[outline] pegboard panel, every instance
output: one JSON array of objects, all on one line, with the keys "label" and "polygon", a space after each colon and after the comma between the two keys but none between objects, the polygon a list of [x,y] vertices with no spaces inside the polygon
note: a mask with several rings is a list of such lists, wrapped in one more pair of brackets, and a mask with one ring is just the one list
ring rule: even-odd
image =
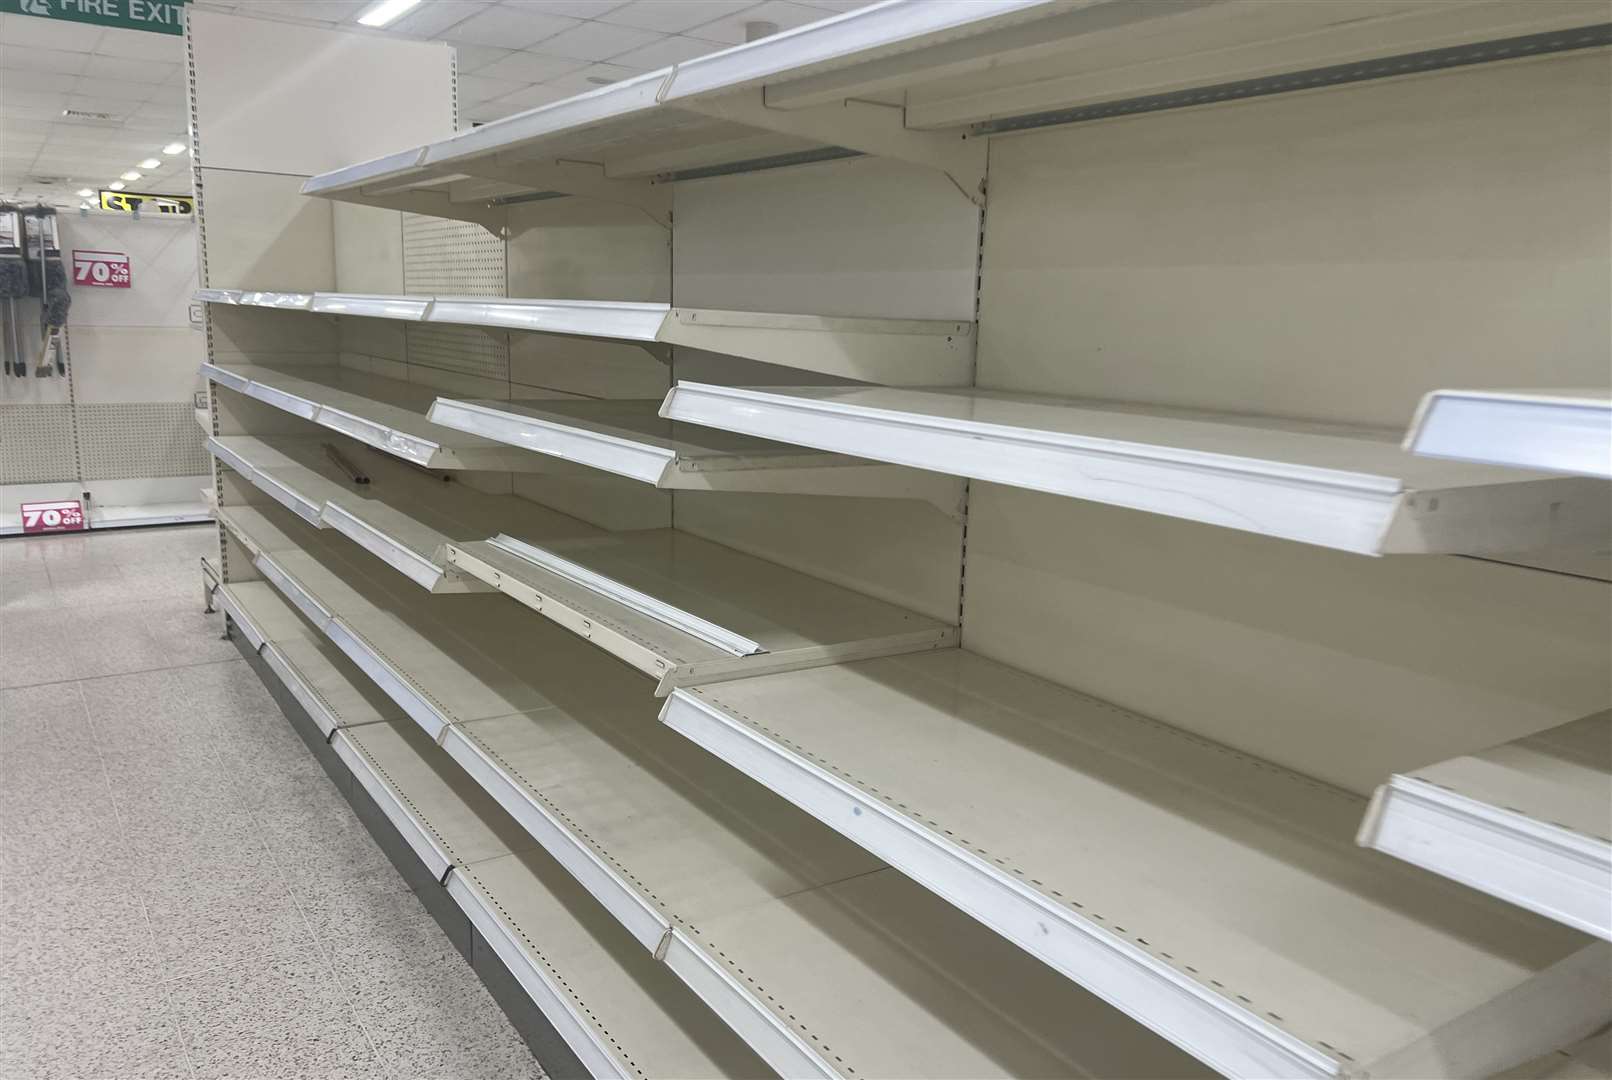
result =
[{"label": "pegboard panel", "polygon": [[507,382],[509,378],[509,359],[508,336],[502,333],[492,334],[478,328],[434,325],[407,325],[405,329],[408,364]]},{"label": "pegboard panel", "polygon": [[77,408],[78,453],[85,481],[151,477],[194,476],[209,472],[209,458],[190,403],[149,402],[143,403],[78,404]]},{"label": "pegboard panel", "polygon": [[405,213],[403,221],[404,292],[411,294],[470,296],[504,296],[506,284],[504,241],[474,224]]},{"label": "pegboard panel", "polygon": [[[65,482],[76,480],[79,474],[73,435],[74,407],[71,403],[28,404],[0,404],[0,483],[13,484]],[[197,428],[193,417],[190,426]]]}]

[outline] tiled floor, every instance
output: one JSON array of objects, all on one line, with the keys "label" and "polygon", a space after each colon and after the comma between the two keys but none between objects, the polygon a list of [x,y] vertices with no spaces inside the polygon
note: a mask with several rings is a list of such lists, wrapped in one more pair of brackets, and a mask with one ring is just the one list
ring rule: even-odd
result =
[{"label": "tiled floor", "polygon": [[220,615],[203,615],[198,558],[217,547],[212,526],[0,540],[0,1078],[365,1078],[499,1080],[543,1074],[459,954],[396,874],[231,643],[220,639]]}]

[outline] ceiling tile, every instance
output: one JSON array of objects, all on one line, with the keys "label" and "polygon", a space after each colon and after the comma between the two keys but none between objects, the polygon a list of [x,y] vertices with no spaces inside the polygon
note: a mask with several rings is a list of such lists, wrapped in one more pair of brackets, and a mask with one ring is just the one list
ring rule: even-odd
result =
[{"label": "ceiling tile", "polygon": [[461,73],[484,73],[487,67],[508,56],[513,55],[513,50],[461,43],[453,45],[457,55],[457,70]]},{"label": "ceiling tile", "polygon": [[94,51],[99,54],[132,59],[181,63],[185,61],[184,39],[178,36],[115,28],[107,28]]},{"label": "ceiling tile", "polygon": [[492,105],[515,105],[524,110],[547,104],[573,96],[571,91],[559,87],[546,85],[533,85],[514,92],[487,104]]},{"label": "ceiling tile", "polygon": [[566,17],[527,11],[515,6],[494,5],[450,28],[443,36],[449,41],[512,48],[523,48],[571,28],[588,25]]},{"label": "ceiling tile", "polygon": [[[78,75],[36,71],[20,71],[12,69],[0,69],[0,91],[8,91],[12,89],[24,90],[69,92],[73,89],[79,79]],[[0,98],[0,108],[4,107],[4,101]]]},{"label": "ceiling tile", "polygon": [[112,79],[138,83],[162,83],[171,77],[179,66],[178,61],[166,62],[130,59],[97,54],[90,56],[81,74],[95,78]]},{"label": "ceiling tile", "polygon": [[72,93],[83,96],[121,100],[133,104],[149,100],[158,88],[146,83],[129,82],[121,80],[79,77]]},{"label": "ceiling tile", "polygon": [[[636,69],[601,63],[592,65],[578,71],[546,81],[545,85],[561,89],[572,95],[599,89],[600,86],[630,78],[640,74]],[[604,82],[593,80],[609,80]]]},{"label": "ceiling tile", "polygon": [[530,82],[543,82],[579,70],[587,65],[587,61],[542,55],[530,52],[516,52],[483,70],[481,74],[491,77]]},{"label": "ceiling tile", "polygon": [[605,60],[656,41],[660,35],[650,31],[600,22],[590,21],[533,45],[531,51],[549,55],[585,60]]},{"label": "ceiling tile", "polygon": [[518,81],[471,76],[461,76],[458,81],[459,98],[462,103],[476,103],[499,98],[521,88],[522,84]]},{"label": "ceiling tile", "polygon": [[802,0],[805,6],[819,8],[838,13],[849,12],[869,5],[875,0]]},{"label": "ceiling tile", "polygon": [[277,19],[316,22],[332,25],[353,21],[369,4],[370,0],[244,0],[237,10],[238,14]]},{"label": "ceiling tile", "polygon": [[474,126],[476,124],[487,123],[525,111],[526,107],[511,103],[483,102],[470,107],[463,112],[464,127]]},{"label": "ceiling tile", "polygon": [[631,0],[633,1],[600,17],[604,22],[669,33],[675,33],[756,7],[759,0]]},{"label": "ceiling tile", "polygon": [[491,0],[431,0],[388,26],[385,30],[408,36],[428,38],[437,38],[454,25],[492,6]]},{"label": "ceiling tile", "polygon": [[41,48],[88,53],[93,51],[103,31],[101,27],[90,24],[38,17],[8,14],[0,24],[0,42],[35,48]]},{"label": "ceiling tile", "polygon": [[520,6],[532,10],[581,19],[596,19],[608,12],[621,7],[630,0],[517,0]]},{"label": "ceiling tile", "polygon": [[89,57],[87,53],[8,45],[0,46],[0,69],[20,71],[44,71],[69,74],[80,74]]},{"label": "ceiling tile", "polygon": [[745,23],[764,22],[776,24],[780,32],[833,17],[831,13],[785,0],[767,0],[736,15],[727,17],[687,30],[687,35],[732,45],[746,43]]},{"label": "ceiling tile", "polygon": [[690,60],[717,50],[724,47],[714,42],[683,36],[670,36],[613,58],[611,63],[647,71],[657,69]]},{"label": "ceiling tile", "polygon": [[147,100],[155,102],[161,102],[177,106],[185,106],[187,102],[187,88],[183,85],[164,85],[153,88]]}]

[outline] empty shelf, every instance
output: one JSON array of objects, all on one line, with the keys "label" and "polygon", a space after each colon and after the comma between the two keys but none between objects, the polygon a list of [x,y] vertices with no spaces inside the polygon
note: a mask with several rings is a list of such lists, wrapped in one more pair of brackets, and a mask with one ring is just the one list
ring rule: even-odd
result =
[{"label": "empty shelf", "polygon": [[1515,552],[1576,540],[1599,542],[1607,528],[1605,490],[1592,482],[1418,458],[1373,432],[1180,410],[1153,410],[983,390],[850,387],[740,388],[681,382],[669,393],[661,414],[670,419],[883,461],[1120,506],[1365,554]]},{"label": "empty shelf", "polygon": [[249,581],[220,586],[214,598],[327,738],[338,729],[384,721],[402,715],[400,710],[317,629],[311,625],[269,583]]},{"label": "empty shelf", "polygon": [[903,479],[896,471],[861,460],[752,437],[667,421],[657,416],[658,402],[639,399],[595,400],[483,401],[438,398],[428,414],[435,424],[579,466],[597,469],[669,490],[732,491],[861,495],[900,494]]},{"label": "empty shelf", "polygon": [[1612,1017],[1612,952],[1572,932],[1352,846],[1363,799],[960,650],[942,650],[676,690],[662,711],[663,722],[819,818],[1017,944],[1230,1077],[1482,1076],[1589,1034]]},{"label": "empty shelf", "polygon": [[[231,436],[209,439],[209,450],[267,494],[314,526],[333,528],[424,588],[434,592],[484,591],[492,586],[457,572],[447,561],[447,544],[482,539],[506,527],[544,543],[599,535],[596,528],[522,498],[482,493],[447,478],[435,478],[354,443],[334,444],[315,439]],[[364,477],[364,483],[353,482],[349,469]],[[343,457],[338,465],[331,452]]]},{"label": "empty shelf", "polygon": [[[533,839],[409,720],[378,720],[330,731],[332,748],[434,877],[441,881],[571,1049],[596,1077],[687,1076],[763,1076],[766,1067],[662,966],[656,964],[535,843]],[[293,695],[310,683],[329,683],[338,669],[313,674],[297,665],[274,669]],[[338,697],[377,692],[368,679],[348,665],[351,679]],[[236,589],[274,592],[267,584],[249,583]]]},{"label": "empty shelf", "polygon": [[1605,390],[1536,390],[1494,391],[1439,390],[1424,397],[1405,441],[1406,450],[1425,456],[1607,478],[1612,478],[1612,396]]},{"label": "empty shelf", "polygon": [[1604,939],[1612,940],[1612,710],[1527,737],[1396,776],[1377,790],[1360,831],[1359,842]]},{"label": "empty shelf", "polygon": [[[652,703],[611,658],[497,598],[468,597],[444,604],[415,593],[393,593],[337,548],[271,506],[257,519],[307,540],[307,549],[265,552],[258,565],[303,608],[327,611],[324,630],[636,938],[645,956],[659,959],[783,1075],[969,1077],[1010,1075],[1201,1076],[1194,1063],[829,830],[652,721]],[[231,528],[254,528],[255,520],[238,516]],[[511,633],[510,617],[524,619],[524,631]]]},{"label": "empty shelf", "polygon": [[309,310],[322,314],[345,315],[408,321],[422,321],[431,302],[431,297],[396,295],[314,293]]},{"label": "empty shelf", "polygon": [[429,388],[392,379],[362,374],[330,364],[302,367],[294,372],[255,365],[222,367],[204,363],[202,373],[216,383],[424,467],[440,469],[476,469],[506,471],[532,471],[539,467],[529,455],[512,454],[506,447],[429,422],[424,414],[436,393]]},{"label": "empty shelf", "polygon": [[674,685],[954,644],[955,627],[677,530],[662,529],[545,543],[511,526],[516,535],[447,546],[446,563],[501,591],[660,681],[656,693],[663,695]]}]

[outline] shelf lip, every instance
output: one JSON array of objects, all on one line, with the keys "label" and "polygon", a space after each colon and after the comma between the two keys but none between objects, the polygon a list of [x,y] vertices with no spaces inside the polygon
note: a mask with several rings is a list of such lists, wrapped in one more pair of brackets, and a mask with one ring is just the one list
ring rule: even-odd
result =
[{"label": "shelf lip", "polygon": [[229,616],[241,629],[248,641],[260,655],[269,639],[256,625],[233,595],[228,585],[223,585],[215,590],[214,598]]},{"label": "shelf lip", "polygon": [[327,526],[321,519],[322,504],[303,495],[282,482],[265,474],[221,441],[221,437],[212,436],[207,439],[207,448],[212,455],[229,466],[250,483],[311,525],[321,529]]},{"label": "shelf lip", "polygon": [[367,182],[406,171],[418,165],[425,155],[426,147],[420,146],[343,167],[307,178],[301,187],[301,195],[328,195],[348,188],[361,186]]},{"label": "shelf lip", "polygon": [[463,869],[456,867],[446,876],[447,891],[539,1009],[593,1077],[636,1080],[636,1073],[619,1061],[589,1023],[574,1008],[567,994],[555,986],[539,964],[533,962],[513,931]]},{"label": "shelf lip", "polygon": [[406,804],[403,798],[377,770],[362,745],[345,730],[337,730],[330,740],[330,745],[349,770],[437,881],[442,881],[454,864],[451,855],[439,845],[423,822]]},{"label": "shelf lip", "polygon": [[678,460],[676,451],[627,438],[596,432],[556,421],[510,413],[472,401],[438,397],[427,415],[431,422],[508,445],[659,486]]},{"label": "shelf lip", "polygon": [[204,377],[238,392],[245,393],[250,383],[249,379],[221,366],[209,362],[200,365],[200,370]]},{"label": "shelf lip", "polygon": [[[1253,1077],[1347,1077],[1352,1067],[1199,985],[1104,928],[1063,909],[987,861],[924,828],[773,740],[765,739],[685,689],[675,689],[662,707],[660,721],[841,833],[1125,1013],[1227,1075]],[[856,808],[850,817],[843,811],[848,804]]]},{"label": "shelf lip", "polygon": [[1604,390],[1476,390],[1444,389],[1425,394],[1404,440],[1404,449],[1422,456],[1612,479],[1612,394]]},{"label": "shelf lip", "polygon": [[269,552],[261,551],[254,557],[254,566],[317,627],[324,629],[333,621],[333,613],[280,567]]},{"label": "shelf lip", "polygon": [[243,306],[251,306],[292,310],[308,310],[312,303],[313,293],[275,292],[269,291],[243,290],[239,295],[238,303]]},{"label": "shelf lip", "polygon": [[402,295],[335,293],[316,292],[312,296],[310,310],[315,313],[380,318],[405,321],[423,321],[432,303],[432,297]]},{"label": "shelf lip", "polygon": [[234,305],[240,303],[241,290],[227,289],[199,288],[193,294],[193,299],[200,302]]},{"label": "shelf lip", "polygon": [[340,533],[427,591],[437,591],[446,575],[445,569],[430,559],[403,545],[355,516],[343,506],[326,501],[319,512],[320,527],[327,526]]},{"label": "shelf lip", "polygon": [[440,741],[444,750],[615,918],[644,949],[657,954],[672,925],[662,914],[566,824],[512,776],[494,758],[472,734],[457,724],[446,729]]},{"label": "shelf lip", "polygon": [[299,670],[281,651],[275,644],[271,642],[260,652],[265,661],[281,680],[289,693],[304,709],[327,739],[342,726],[312,691]]},{"label": "shelf lip", "polygon": [[[848,334],[951,337],[972,335],[974,323],[961,320],[919,319],[855,316],[828,316],[809,314],[678,307],[669,309],[668,322],[689,327],[713,327],[721,329],[754,329],[787,332],[815,332]],[[675,342],[675,337],[664,329],[659,340]]]},{"label": "shelf lip", "polygon": [[1375,792],[1360,829],[1357,842],[1599,938],[1612,941],[1612,842],[1594,838],[1414,777],[1396,774]]},{"label": "shelf lip", "polygon": [[751,639],[587,568],[540,547],[528,544],[516,538],[501,533],[487,541],[491,546],[657,621],[736,657],[756,655],[767,651],[763,646]]},{"label": "shelf lip", "polygon": [[351,660],[400,708],[432,739],[439,742],[452,721],[399,674],[338,616],[331,616],[321,627],[330,640]]},{"label": "shelf lip", "polygon": [[667,304],[622,302],[503,298],[435,297],[424,317],[425,322],[486,326],[510,329],[641,342],[655,342],[670,309]]}]

